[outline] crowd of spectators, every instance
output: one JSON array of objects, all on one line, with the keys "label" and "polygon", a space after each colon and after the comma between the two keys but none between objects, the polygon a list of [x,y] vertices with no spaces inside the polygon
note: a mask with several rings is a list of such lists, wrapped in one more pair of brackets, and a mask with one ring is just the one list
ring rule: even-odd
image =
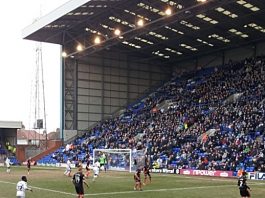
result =
[{"label": "crowd of spectators", "polygon": [[69,146],[64,149],[53,154],[53,158],[61,162],[65,161],[64,155],[73,160],[77,160],[81,157],[84,162],[94,148],[122,149],[127,148],[141,150],[145,150],[147,162],[150,166],[155,162],[157,167],[176,168],[190,168],[206,170],[230,170],[235,171],[241,167],[250,171],[257,170],[264,172],[265,156],[264,136],[265,108],[265,58],[251,58],[235,63],[231,62],[219,67],[204,69],[175,78],[168,82],[144,99],[133,106],[128,107],[124,113],[117,117],[101,122],[82,137],[77,139]]}]

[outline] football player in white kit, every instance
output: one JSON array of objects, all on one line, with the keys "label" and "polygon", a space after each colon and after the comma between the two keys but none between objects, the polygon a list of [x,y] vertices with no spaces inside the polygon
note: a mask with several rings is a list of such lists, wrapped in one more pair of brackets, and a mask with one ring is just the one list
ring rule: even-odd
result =
[{"label": "football player in white kit", "polygon": [[99,174],[100,163],[98,161],[94,163],[93,168],[94,174],[93,181],[94,183]]},{"label": "football player in white kit", "polygon": [[11,162],[9,158],[7,156],[5,162],[7,168],[6,172],[9,173],[10,173],[11,169],[10,168]]},{"label": "football player in white kit", "polygon": [[67,177],[71,177],[71,163],[69,159],[67,161],[66,169],[64,173],[64,175],[69,176]]},{"label": "football player in white kit", "polygon": [[27,197],[25,195],[25,191],[28,190],[32,192],[32,189],[28,187],[27,186],[27,178],[26,176],[22,176],[21,181],[18,182],[16,188],[17,191],[16,196],[18,198],[23,198]]}]

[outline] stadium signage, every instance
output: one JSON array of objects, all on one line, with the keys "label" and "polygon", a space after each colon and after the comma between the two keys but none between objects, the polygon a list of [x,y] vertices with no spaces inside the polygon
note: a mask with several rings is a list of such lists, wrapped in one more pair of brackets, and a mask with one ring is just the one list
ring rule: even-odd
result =
[{"label": "stadium signage", "polygon": [[159,173],[174,174],[178,174],[178,170],[176,169],[168,170],[170,169],[151,169],[150,172],[155,173]]},{"label": "stadium signage", "polygon": [[249,179],[252,180],[265,180],[265,173],[259,172],[249,172],[248,175]]},{"label": "stadium signage", "polygon": [[[56,165],[54,166],[58,167],[62,167],[66,168],[67,166],[67,164],[65,163],[56,163]],[[71,169],[72,168],[75,168],[75,164],[70,164]]]},{"label": "stadium signage", "polygon": [[205,170],[201,170],[185,169],[180,169],[180,174],[187,175],[192,175],[203,176],[207,176],[224,177],[231,177],[233,176],[233,172],[231,171],[219,171]]}]

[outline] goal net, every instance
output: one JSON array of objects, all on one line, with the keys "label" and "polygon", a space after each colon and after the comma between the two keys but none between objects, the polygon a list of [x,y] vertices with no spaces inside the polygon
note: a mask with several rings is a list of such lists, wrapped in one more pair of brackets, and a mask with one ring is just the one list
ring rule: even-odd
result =
[{"label": "goal net", "polygon": [[94,164],[97,160],[99,162],[101,157],[105,155],[106,161],[105,167],[109,170],[123,171],[127,171],[131,172],[134,171],[138,168],[140,168],[144,166],[144,152],[140,151],[133,151],[130,149],[94,149],[93,152],[93,162]]}]

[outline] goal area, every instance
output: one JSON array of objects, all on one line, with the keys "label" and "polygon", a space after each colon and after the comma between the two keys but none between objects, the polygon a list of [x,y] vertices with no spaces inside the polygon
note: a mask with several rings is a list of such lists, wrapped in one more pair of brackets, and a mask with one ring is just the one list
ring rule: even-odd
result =
[{"label": "goal area", "polygon": [[139,150],[138,151],[129,149],[94,149],[93,152],[93,164],[97,161],[104,155],[106,158],[106,163],[105,165],[108,170],[123,171],[127,171],[131,172],[136,170],[137,168],[141,168],[144,166],[145,160],[145,156],[143,151]]}]

